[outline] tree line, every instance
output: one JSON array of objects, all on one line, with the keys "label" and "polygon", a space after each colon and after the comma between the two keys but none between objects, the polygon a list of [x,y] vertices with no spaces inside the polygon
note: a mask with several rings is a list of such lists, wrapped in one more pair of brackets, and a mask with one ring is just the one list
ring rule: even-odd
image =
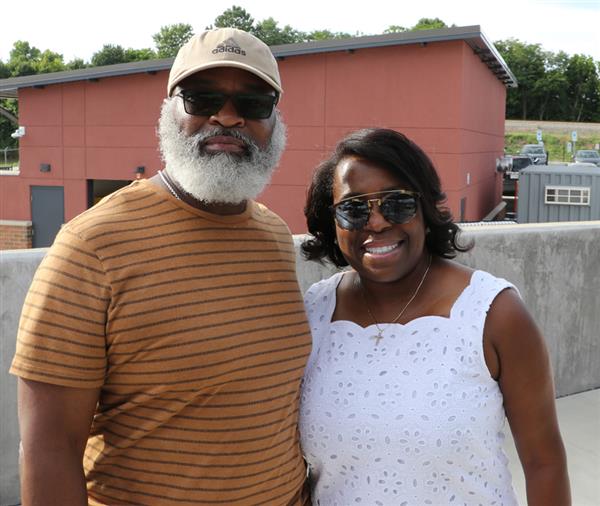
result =
[{"label": "tree line", "polygon": [[[546,51],[538,44],[527,44],[515,38],[493,42],[496,48],[517,79],[519,86],[508,90],[507,96],[506,117],[512,119],[590,122],[600,122],[600,63],[583,54],[569,55],[561,51],[557,53]],[[192,25],[181,23],[161,27],[159,32],[153,35],[154,48],[133,49],[107,43],[92,56],[88,63],[79,58],[66,62],[61,54],[48,50],[42,51],[25,41],[15,42],[7,62],[0,60],[0,79],[159,58],[167,58],[175,56],[179,48],[194,35]],[[271,17],[257,22],[244,8],[234,5],[215,18],[213,24],[207,27],[236,27],[252,33],[269,45],[274,45],[356,37],[366,35],[362,33],[333,32],[326,29],[304,32],[287,25],[280,27],[278,22]],[[9,136],[15,128],[14,118],[17,114],[17,100],[4,99],[0,101],[0,148],[7,146],[16,146],[16,141]],[[413,26],[390,25],[383,33],[396,33],[415,30],[447,28],[447,24],[438,18],[422,18]]]}]

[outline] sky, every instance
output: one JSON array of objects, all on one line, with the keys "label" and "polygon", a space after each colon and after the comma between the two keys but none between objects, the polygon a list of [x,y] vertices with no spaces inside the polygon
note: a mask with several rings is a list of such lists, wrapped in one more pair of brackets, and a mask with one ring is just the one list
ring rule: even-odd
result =
[{"label": "sky", "polygon": [[500,1],[478,0],[301,0],[297,1],[275,0],[227,0],[223,1],[181,0],[170,2],[151,0],[108,0],[92,2],[85,0],[6,0],[0,9],[0,60],[6,62],[15,41],[23,40],[43,51],[47,49],[63,55],[65,63],[77,57],[87,61],[106,44],[117,44],[127,48],[154,48],[152,36],[163,26],[179,23],[189,23],[197,34],[214,22],[216,17],[233,5],[240,5],[258,21],[272,16],[282,27],[287,24],[301,31],[324,29],[369,35],[381,33],[390,25],[411,27],[422,17],[438,17],[448,25],[465,26],[478,25],[491,42],[512,38],[528,43],[538,43],[547,51],[589,55],[600,62],[600,0],[504,0]]}]

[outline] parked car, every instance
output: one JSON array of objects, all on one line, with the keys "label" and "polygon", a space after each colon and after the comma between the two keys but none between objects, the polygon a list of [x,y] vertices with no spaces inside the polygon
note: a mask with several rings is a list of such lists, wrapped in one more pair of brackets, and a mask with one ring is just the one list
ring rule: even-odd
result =
[{"label": "parked car", "polygon": [[574,162],[585,163],[592,163],[600,167],[600,153],[596,150],[578,150],[575,154],[574,158]]},{"label": "parked car", "polygon": [[547,153],[544,149],[544,146],[539,144],[527,144],[522,147],[520,154],[529,156],[529,157],[535,165],[544,165],[548,163],[548,157]]},{"label": "parked car", "polygon": [[506,167],[504,170],[504,178],[513,179],[519,179],[519,172],[523,169],[533,164],[532,159],[527,155],[509,155],[504,158],[504,166]]}]

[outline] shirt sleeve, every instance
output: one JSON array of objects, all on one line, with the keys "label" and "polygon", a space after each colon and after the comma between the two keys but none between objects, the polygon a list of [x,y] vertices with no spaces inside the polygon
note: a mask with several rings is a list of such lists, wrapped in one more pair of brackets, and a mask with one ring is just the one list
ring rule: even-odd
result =
[{"label": "shirt sleeve", "polygon": [[110,289],[100,260],[85,241],[67,227],[62,229],[38,268],[23,305],[17,337],[16,352],[10,369],[11,373],[22,378],[58,385],[79,388],[94,388],[103,385],[106,368],[106,341],[105,328],[107,311],[110,300]]}]

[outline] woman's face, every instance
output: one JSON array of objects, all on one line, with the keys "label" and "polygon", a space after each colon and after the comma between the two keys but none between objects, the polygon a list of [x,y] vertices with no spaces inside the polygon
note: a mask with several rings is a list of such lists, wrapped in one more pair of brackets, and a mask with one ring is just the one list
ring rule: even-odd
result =
[{"label": "woman's face", "polygon": [[[425,247],[425,227],[420,203],[416,214],[408,223],[396,224],[388,222],[380,212],[378,207],[375,203],[371,208],[369,219],[366,225],[361,230],[345,230],[336,223],[336,233],[339,248],[348,262],[359,274],[362,278],[377,282],[391,282],[401,279],[413,271],[426,254]],[[413,190],[388,171],[362,158],[346,157],[339,163],[334,172],[333,187],[333,199],[334,203],[350,196],[398,189]]]}]

